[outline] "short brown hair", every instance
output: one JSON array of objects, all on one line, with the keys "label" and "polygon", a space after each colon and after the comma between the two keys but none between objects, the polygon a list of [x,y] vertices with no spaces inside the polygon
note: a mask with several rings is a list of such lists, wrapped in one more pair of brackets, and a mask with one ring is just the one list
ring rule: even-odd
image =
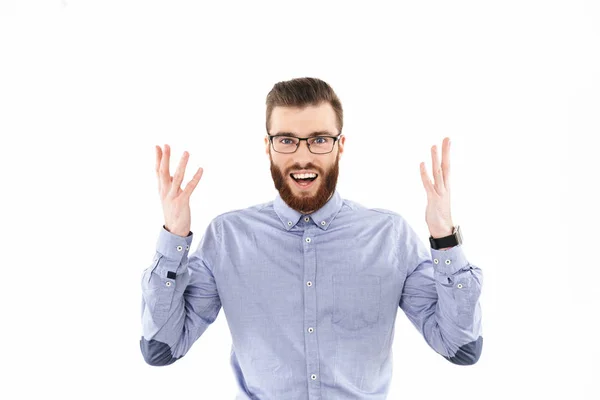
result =
[{"label": "short brown hair", "polygon": [[270,120],[273,109],[277,106],[305,107],[309,105],[316,106],[324,102],[329,102],[335,112],[338,131],[340,134],[343,126],[343,111],[341,103],[338,97],[330,85],[321,79],[308,77],[304,77],[276,83],[268,94],[266,100],[266,128],[268,134],[270,129]]}]

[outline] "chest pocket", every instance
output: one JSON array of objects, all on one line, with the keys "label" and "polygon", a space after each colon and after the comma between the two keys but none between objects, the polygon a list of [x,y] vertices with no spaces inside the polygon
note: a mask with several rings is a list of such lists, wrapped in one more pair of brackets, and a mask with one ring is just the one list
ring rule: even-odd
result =
[{"label": "chest pocket", "polygon": [[381,288],[380,277],[376,275],[363,274],[359,275],[341,274],[332,274],[332,281],[333,305],[332,322],[335,327],[353,331],[359,330],[375,324],[379,321],[379,317],[381,297]]}]

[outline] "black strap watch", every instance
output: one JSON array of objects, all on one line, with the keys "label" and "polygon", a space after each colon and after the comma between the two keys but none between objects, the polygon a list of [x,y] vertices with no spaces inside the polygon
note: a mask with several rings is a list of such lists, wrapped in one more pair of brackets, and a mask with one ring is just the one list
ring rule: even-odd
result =
[{"label": "black strap watch", "polygon": [[460,226],[455,226],[452,234],[451,235],[439,238],[434,238],[430,235],[429,240],[432,249],[437,249],[455,246],[463,243],[462,235],[460,230]]}]

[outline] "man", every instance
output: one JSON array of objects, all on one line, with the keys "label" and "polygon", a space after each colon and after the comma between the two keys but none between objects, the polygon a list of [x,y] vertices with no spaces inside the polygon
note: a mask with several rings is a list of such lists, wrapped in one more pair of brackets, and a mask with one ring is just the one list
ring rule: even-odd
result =
[{"label": "man", "polygon": [[429,250],[399,213],[382,209],[369,209],[342,197],[336,190],[338,163],[344,149],[343,114],[340,101],[328,83],[311,77],[276,83],[267,98],[265,150],[271,161],[271,174],[278,194],[273,201],[222,214],[211,221],[195,252],[187,257],[192,238],[189,199],[203,172],[201,167],[183,191],[180,187],[188,156],[185,151],[174,177],[169,176],[169,147],[165,144],[165,156],[157,145],[157,172],[165,222],[161,230],[153,263],[144,271],[141,351],[147,363],[158,366],[171,364],[184,355],[224,308],[232,337],[231,362],[238,387],[238,399],[386,399],[392,374],[391,349],[397,312],[400,307],[431,348],[454,364],[465,365],[477,363],[482,349],[480,296],[482,271],[468,262],[462,248],[460,232],[451,221],[449,178],[449,138],[444,138],[440,168],[435,145],[432,149],[434,184],[430,181],[421,162],[421,177],[428,196],[426,220],[431,236]]}]

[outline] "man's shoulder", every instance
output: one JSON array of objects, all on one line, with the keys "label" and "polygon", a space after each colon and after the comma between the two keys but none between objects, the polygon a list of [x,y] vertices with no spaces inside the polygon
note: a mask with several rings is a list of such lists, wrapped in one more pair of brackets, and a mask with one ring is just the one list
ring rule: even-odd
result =
[{"label": "man's shoulder", "polygon": [[367,207],[358,202],[344,199],[347,205],[353,210],[359,214],[357,219],[364,223],[369,225],[380,224],[381,227],[386,226],[395,230],[399,235],[409,237],[415,238],[415,231],[408,219],[402,213],[392,210],[380,207]]},{"label": "man's shoulder", "polygon": [[344,199],[345,204],[353,211],[376,217],[376,216],[387,215],[393,218],[402,218],[401,214],[395,211],[383,208],[375,207],[369,207],[362,204],[354,200]]},{"label": "man's shoulder", "polygon": [[221,221],[227,220],[238,219],[252,216],[260,213],[272,208],[273,200],[265,202],[256,204],[243,208],[235,209],[218,214],[215,218]]}]

